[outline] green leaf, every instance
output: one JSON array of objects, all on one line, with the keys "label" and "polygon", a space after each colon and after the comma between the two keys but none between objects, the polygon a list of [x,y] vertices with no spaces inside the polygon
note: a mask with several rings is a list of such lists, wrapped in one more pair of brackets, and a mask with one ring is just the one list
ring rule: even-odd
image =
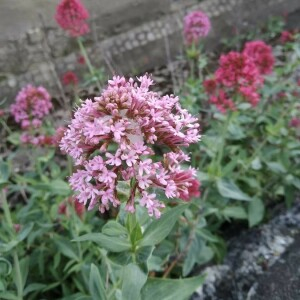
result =
[{"label": "green leaf", "polygon": [[18,298],[17,295],[13,294],[15,293],[11,291],[6,291],[4,292],[0,292],[0,299],[7,300],[19,300],[19,296]]},{"label": "green leaf", "polygon": [[163,299],[164,300],[184,300],[191,296],[194,291],[203,284],[205,276],[198,276],[186,279],[168,279],[148,278],[146,283],[142,290],[142,299],[145,300]]},{"label": "green leaf", "polygon": [[186,277],[190,272],[194,266],[194,265],[197,261],[197,259],[198,253],[202,251],[202,249],[203,243],[201,239],[196,236],[195,236],[189,248],[185,258],[184,261],[182,272],[183,277]]},{"label": "green leaf", "polygon": [[119,223],[115,221],[111,220],[112,221],[109,221],[104,225],[102,229],[102,233],[109,236],[114,236],[127,235],[128,233],[125,227],[123,226]]},{"label": "green leaf", "polygon": [[69,184],[68,184],[64,181],[60,179],[56,179],[50,183],[51,188],[50,189],[51,192],[56,195],[68,196],[70,193],[70,188]]},{"label": "green leaf", "polygon": [[230,135],[230,139],[235,140],[239,140],[244,138],[245,136],[245,134],[240,126],[236,124],[231,123],[228,127],[228,131]]},{"label": "green leaf", "polygon": [[20,145],[20,133],[18,132],[14,132],[7,137],[7,142],[8,140],[11,144],[16,145]]},{"label": "green leaf", "polygon": [[47,286],[46,284],[38,283],[32,283],[27,286],[26,287],[23,292],[23,296],[25,296],[30,293],[33,292],[37,291],[42,290]]},{"label": "green leaf", "polygon": [[71,190],[70,189],[69,185],[64,181],[60,179],[56,179],[48,183],[37,183],[33,185],[34,188],[38,190],[49,192],[53,194],[54,195],[68,196],[69,195]]},{"label": "green leaf", "polygon": [[126,227],[128,231],[130,234],[130,238],[132,245],[136,245],[136,243],[143,237],[142,232],[140,224],[137,222],[136,215],[134,214],[128,214],[127,216]]},{"label": "green leaf", "polygon": [[287,172],[286,168],[280,163],[276,162],[268,162],[267,165],[270,170],[277,174],[283,174]]},{"label": "green leaf", "polygon": [[238,186],[231,180],[225,179],[219,179],[217,182],[217,187],[219,192],[223,197],[238,200],[251,201],[251,197],[240,190]]},{"label": "green leaf", "polygon": [[10,262],[6,259],[4,257],[0,257],[0,278],[6,276],[10,274],[12,270],[12,266]]},{"label": "green leaf", "polygon": [[228,218],[243,219],[248,219],[247,214],[244,208],[240,206],[232,206],[230,207],[226,207],[222,212],[224,216],[224,217]]},{"label": "green leaf", "polygon": [[137,265],[133,264],[130,264],[123,268],[123,273],[122,294],[122,300],[139,300],[141,299],[140,294],[140,292],[147,280],[147,276]]},{"label": "green leaf", "polygon": [[0,189],[2,185],[5,185],[8,181],[10,174],[10,167],[8,163],[6,162],[0,161]]},{"label": "green leaf", "polygon": [[0,241],[0,253],[3,252],[1,253],[7,252],[11,250],[17,245],[18,245],[19,241],[17,240],[13,240],[7,243],[1,243]]},{"label": "green leaf", "polygon": [[147,227],[144,233],[142,240],[140,240],[139,245],[142,246],[151,246],[155,245],[159,243],[168,236],[175,224],[178,218],[188,206],[188,205],[184,204],[171,209],[163,214],[162,214],[161,218],[157,220],[153,220],[151,224]]},{"label": "green leaf", "polygon": [[254,198],[250,203],[249,201],[248,210],[248,216],[249,226],[252,227],[256,225],[261,222],[264,216],[265,206],[264,208],[264,203],[258,198]]},{"label": "green leaf", "polygon": [[61,253],[67,257],[68,257],[77,261],[79,261],[79,258],[75,251],[73,246],[69,241],[58,238],[56,238],[52,240],[54,241],[54,242],[58,248],[58,249]]},{"label": "green leaf", "polygon": [[128,240],[123,238],[117,237],[113,237],[100,233],[89,233],[74,239],[72,240],[75,242],[91,241],[96,243],[107,250],[113,252],[121,252],[129,250],[131,247],[131,245]]},{"label": "green leaf", "polygon": [[93,300],[103,300],[107,299],[106,293],[105,290],[104,283],[102,279],[99,271],[97,267],[93,264],[91,264],[90,274],[89,279],[89,290],[91,294]]},{"label": "green leaf", "polygon": [[19,241],[21,241],[25,239],[30,233],[32,230],[34,224],[32,223],[34,222],[31,222],[21,227],[22,228],[20,232],[17,237]]}]

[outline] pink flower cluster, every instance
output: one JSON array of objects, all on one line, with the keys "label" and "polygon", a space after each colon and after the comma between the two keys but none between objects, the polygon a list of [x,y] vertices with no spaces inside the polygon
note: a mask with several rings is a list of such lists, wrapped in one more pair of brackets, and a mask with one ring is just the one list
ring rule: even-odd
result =
[{"label": "pink flower cluster", "polygon": [[68,31],[72,37],[78,37],[87,34],[90,30],[89,26],[86,21],[89,17],[89,13],[79,0],[62,0],[60,4],[57,6],[55,18],[59,26],[64,30]]},{"label": "pink flower cluster", "polygon": [[[76,112],[72,121],[61,142],[61,149],[75,159],[78,169],[69,179],[72,189],[78,192],[77,198],[79,202],[85,204],[89,203],[88,209],[92,209],[97,205],[102,213],[112,205],[116,207],[121,204],[117,191],[121,182],[127,184],[130,191],[126,205],[126,211],[135,212],[136,195],[140,194],[139,205],[146,207],[150,216],[160,217],[160,211],[165,205],[156,198],[155,189],[162,190],[167,198],[180,198],[187,201],[194,196],[200,196],[199,183],[196,178],[196,172],[194,168],[184,169],[179,164],[189,161],[189,157],[181,151],[179,147],[195,143],[200,140],[198,120],[181,107],[178,98],[173,96],[162,96],[148,89],[154,82],[146,75],[138,78],[139,84],[131,78],[127,80],[123,77],[116,76],[108,82],[108,86],[102,93],[100,97],[95,97],[93,101],[88,98]],[[154,150],[149,146],[154,145],[164,145],[170,151],[163,155],[163,161],[157,161],[154,157]]]},{"label": "pink flower cluster", "polygon": [[32,135],[31,133],[25,132],[21,135],[20,140],[23,144],[33,145],[38,146],[58,146],[64,134],[65,128],[63,127],[59,127],[54,135],[42,135],[44,134],[36,135]]},{"label": "pink flower cluster", "polygon": [[62,77],[62,82],[65,86],[69,85],[73,85],[74,86],[78,85],[79,81],[78,77],[77,76],[74,72],[70,71],[69,71],[65,73],[64,73]]},{"label": "pink flower cluster", "polygon": [[258,40],[256,41],[247,42],[243,51],[243,53],[250,57],[254,62],[262,75],[266,75],[271,73],[273,69],[274,61],[275,63],[274,57],[272,53],[272,47],[263,42],[263,41]]},{"label": "pink flower cluster", "polygon": [[203,12],[201,11],[196,11],[189,13],[184,19],[184,34],[185,40],[187,45],[197,44],[202,37],[206,37],[211,29],[211,25],[209,17]]},{"label": "pink flower cluster", "polygon": [[17,95],[15,103],[11,105],[10,110],[16,122],[21,124],[21,127],[24,129],[31,127],[36,128],[40,127],[42,123],[42,119],[49,114],[50,110],[52,107],[51,98],[49,94],[45,88],[41,87],[35,87],[31,85],[28,85],[21,90]]}]

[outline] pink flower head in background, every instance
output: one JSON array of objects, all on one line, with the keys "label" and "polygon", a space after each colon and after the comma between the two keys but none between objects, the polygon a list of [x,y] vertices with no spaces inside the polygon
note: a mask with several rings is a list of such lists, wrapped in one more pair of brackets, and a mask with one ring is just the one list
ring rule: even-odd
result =
[{"label": "pink flower head in background", "polygon": [[62,77],[62,81],[65,86],[70,85],[76,86],[79,82],[79,80],[77,76],[74,72],[70,71],[69,71],[65,73],[64,73]]},{"label": "pink flower head in background", "polygon": [[211,25],[209,17],[203,12],[201,11],[196,11],[189,13],[184,19],[184,34],[185,40],[187,45],[197,44],[202,37],[206,37],[211,29]]},{"label": "pink flower head in background", "polygon": [[[196,171],[191,168],[186,170],[181,167],[181,163],[189,161],[189,157],[181,151],[179,147],[186,147],[200,140],[198,119],[189,114],[187,110],[181,108],[178,97],[172,96],[162,96],[148,89],[154,82],[146,75],[138,78],[138,83],[131,78],[127,80],[123,77],[116,76],[108,82],[108,86],[102,93],[100,97],[95,97],[94,100],[87,99],[77,111],[61,142],[61,150],[72,156],[79,168],[69,179],[72,189],[78,192],[77,200],[85,205],[89,202],[88,210],[98,206],[101,212],[108,210],[110,205],[117,207],[120,203],[117,191],[119,181],[127,184],[130,191],[126,205],[126,211],[134,212],[138,193],[139,195],[138,205],[146,207],[150,216],[160,217],[160,211],[165,205],[156,198],[156,190],[162,190],[167,198],[180,198],[187,200],[194,196],[198,196],[196,180]],[[158,161],[152,157],[155,153],[150,146],[155,145],[165,145],[170,151],[165,153],[162,161]]]},{"label": "pink flower head in background", "polygon": [[246,42],[243,52],[245,54],[252,59],[258,68],[261,74],[265,75],[271,73],[273,69],[273,67],[275,60],[272,51],[272,47],[268,45],[262,41],[259,40],[257,41]]},{"label": "pink flower head in background", "polygon": [[64,30],[68,31],[69,34],[73,37],[78,37],[87,34],[90,30],[89,26],[86,21],[89,17],[89,13],[79,0],[62,0],[59,4],[56,9],[56,13],[55,17],[56,21],[60,27]]},{"label": "pink flower head in background", "polygon": [[21,124],[21,127],[24,129],[31,127],[36,128],[41,126],[43,118],[48,115],[52,107],[51,98],[49,94],[45,88],[41,87],[35,87],[31,85],[28,85],[21,90],[17,95],[15,103],[11,105],[10,110],[16,122]]},{"label": "pink flower head in background", "polygon": [[290,42],[293,42],[295,38],[294,37],[293,33],[289,31],[283,31],[281,34],[280,38],[280,42],[283,44]]}]

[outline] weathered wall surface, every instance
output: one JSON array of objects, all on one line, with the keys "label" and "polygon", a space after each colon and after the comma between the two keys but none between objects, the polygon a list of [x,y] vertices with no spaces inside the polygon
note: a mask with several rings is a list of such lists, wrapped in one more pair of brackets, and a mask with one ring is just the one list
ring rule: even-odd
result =
[{"label": "weathered wall surface", "polygon": [[[96,67],[104,66],[108,72],[125,74],[141,72],[166,63],[168,52],[172,56],[177,55],[182,48],[182,20],[187,11],[197,9],[203,10],[212,18],[213,30],[205,41],[207,47],[213,47],[218,44],[221,38],[232,34],[234,28],[245,29],[266,21],[269,16],[295,12],[300,6],[300,0],[207,0],[200,2],[195,0],[82,0],[91,13],[90,25],[91,33],[84,39],[92,60]],[[40,84],[45,86],[55,94],[59,88],[59,78],[66,70],[75,70],[79,75],[85,69],[76,62],[79,52],[76,42],[57,27],[53,18],[58,1],[48,0],[1,0],[0,7],[0,88],[1,98],[13,99],[18,89],[29,83]]]}]

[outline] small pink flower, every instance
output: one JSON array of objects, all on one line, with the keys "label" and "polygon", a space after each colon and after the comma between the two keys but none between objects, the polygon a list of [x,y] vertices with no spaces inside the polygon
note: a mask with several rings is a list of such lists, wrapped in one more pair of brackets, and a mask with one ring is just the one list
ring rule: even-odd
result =
[{"label": "small pink flower", "polygon": [[206,37],[208,34],[211,28],[210,20],[209,18],[204,12],[200,11],[196,11],[189,13],[184,19],[184,34],[185,40],[187,45],[196,44],[197,44],[202,37]]},{"label": "small pink flower", "polygon": [[56,13],[55,17],[56,21],[61,28],[66,31],[73,37],[77,37],[82,36],[86,34],[90,31],[89,25],[87,24],[87,20],[89,17],[89,13],[79,0],[62,0],[59,4],[56,9]]}]

